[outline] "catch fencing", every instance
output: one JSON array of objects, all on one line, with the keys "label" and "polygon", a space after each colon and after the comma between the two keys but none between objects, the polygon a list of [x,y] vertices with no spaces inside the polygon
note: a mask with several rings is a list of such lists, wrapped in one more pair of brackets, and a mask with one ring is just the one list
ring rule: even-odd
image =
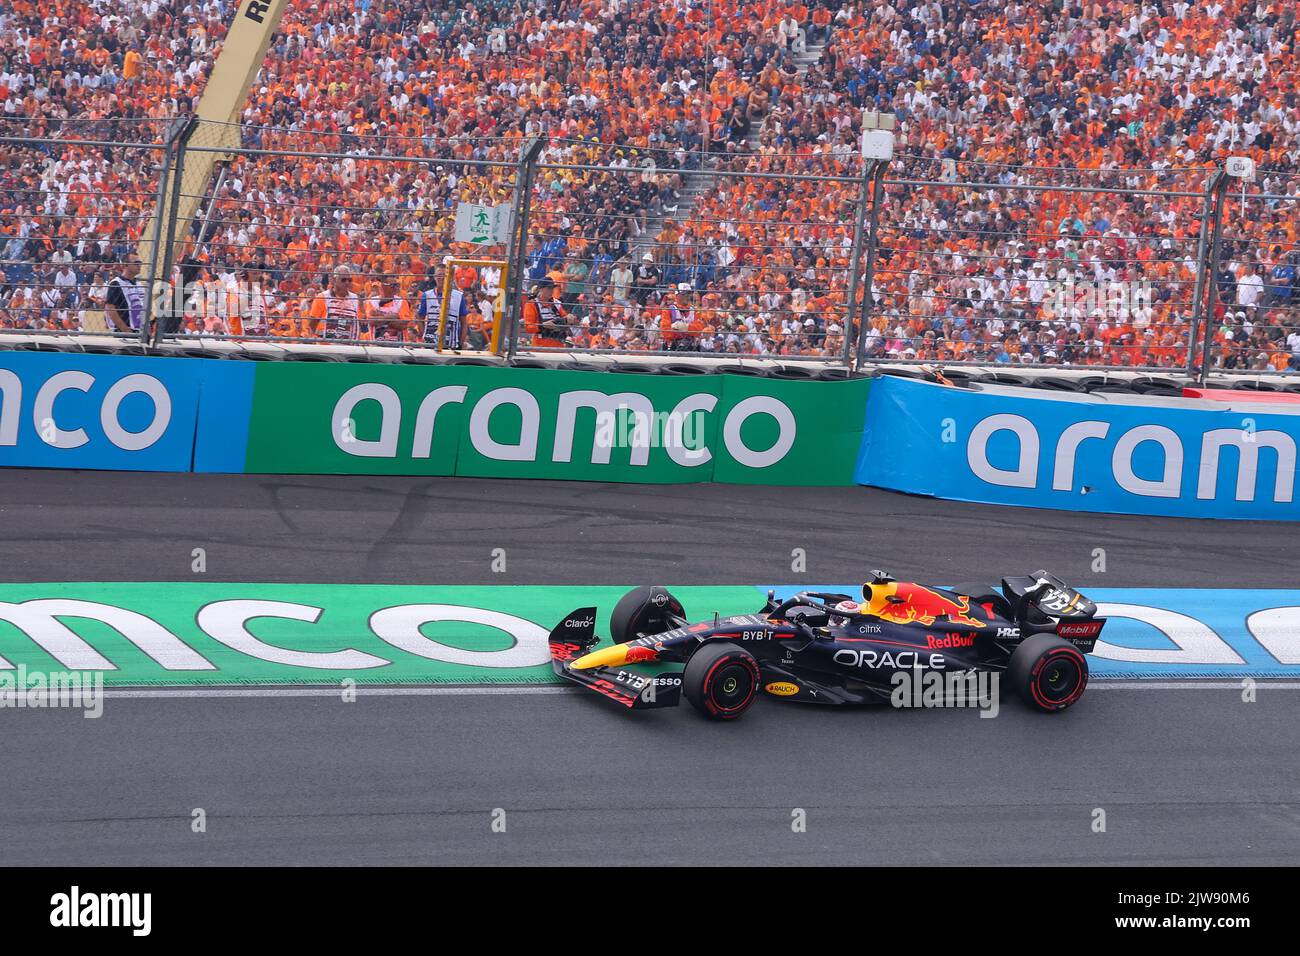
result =
[{"label": "catch fencing", "polygon": [[[529,135],[444,140],[215,124],[188,118],[140,121],[0,119],[0,332],[116,335],[143,348],[209,339],[375,345],[464,354],[575,353],[772,358],[844,364],[917,363],[1162,370],[1204,376],[1211,370],[1278,372],[1300,367],[1300,254],[1296,242],[1297,182],[1285,173],[1262,170],[1257,185],[1212,168],[1076,170],[979,163],[901,153],[889,164],[865,160],[843,146],[799,152],[685,153]],[[152,291],[137,308],[113,291],[126,279]],[[478,213],[474,241],[466,241],[465,216]]]}]

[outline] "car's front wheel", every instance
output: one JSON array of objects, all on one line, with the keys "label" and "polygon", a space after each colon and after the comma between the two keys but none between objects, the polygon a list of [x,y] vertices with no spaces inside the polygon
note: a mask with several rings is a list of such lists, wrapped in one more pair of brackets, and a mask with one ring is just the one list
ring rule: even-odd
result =
[{"label": "car's front wheel", "polygon": [[674,627],[674,618],[685,618],[685,612],[679,600],[662,586],[643,586],[632,589],[619,600],[612,611],[610,620],[611,638],[616,643],[627,643],[640,635],[657,633]]},{"label": "car's front wheel", "polygon": [[760,683],[759,667],[754,657],[742,647],[725,643],[707,643],[695,652],[688,661],[683,673],[683,693],[693,706],[709,719],[728,720],[740,717],[755,699]]},{"label": "car's front wheel", "polygon": [[1086,687],[1088,679],[1088,666],[1084,655],[1072,644],[1054,635],[1039,634],[1027,638],[1012,654],[1007,673],[1015,690],[1027,704],[1041,711],[1056,712],[1065,709],[1077,701]]}]

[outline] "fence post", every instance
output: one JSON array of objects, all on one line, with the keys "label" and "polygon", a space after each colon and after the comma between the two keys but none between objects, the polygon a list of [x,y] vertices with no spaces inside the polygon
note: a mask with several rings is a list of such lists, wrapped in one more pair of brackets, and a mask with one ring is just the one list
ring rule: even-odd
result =
[{"label": "fence post", "polygon": [[1223,170],[1217,170],[1211,179],[1211,189],[1213,193],[1212,225],[1207,256],[1201,267],[1205,274],[1206,289],[1201,332],[1202,338],[1202,355],[1199,379],[1201,387],[1207,382],[1213,336],[1214,312],[1218,292],[1217,269],[1219,263],[1224,209],[1229,179]]},{"label": "fence post", "polygon": [[1187,348],[1186,371],[1189,378],[1195,375],[1200,330],[1203,319],[1203,310],[1206,282],[1208,246],[1213,215],[1216,178],[1213,172],[1206,182],[1196,258],[1197,266],[1190,321],[1189,341]]},{"label": "fence post", "polygon": [[524,144],[517,169],[511,221],[512,229],[512,244],[508,258],[507,293],[503,318],[505,322],[506,357],[508,361],[513,360],[517,352],[518,332],[521,316],[531,208],[531,194],[536,162],[546,140],[538,135]]},{"label": "fence post", "polygon": [[[177,225],[187,151],[190,142],[199,125],[198,116],[191,115],[177,137],[175,145],[175,156],[171,172],[170,200],[167,215],[161,267],[159,275],[165,285],[169,282],[175,261],[175,250],[177,238]],[[151,344],[156,347],[162,334],[162,322],[155,321]],[[183,290],[173,290],[171,305],[174,309],[177,294]]]},{"label": "fence post", "polygon": [[850,256],[850,266],[844,322],[844,338],[843,363],[846,369],[852,367],[857,336],[863,334],[860,325],[855,333],[854,318],[856,308],[860,269],[867,211],[868,194],[871,178],[876,160],[865,160],[855,205],[854,232]]},{"label": "fence post", "polygon": [[884,161],[874,161],[874,167],[871,174],[871,204],[868,224],[867,247],[867,259],[863,282],[864,287],[858,334],[856,338],[855,366],[860,369],[865,359],[866,327],[874,306],[872,290],[879,239],[879,216],[883,190],[883,180],[888,164]]},{"label": "fence post", "polygon": [[158,176],[158,192],[146,273],[144,312],[141,321],[139,336],[141,346],[148,349],[153,318],[157,280],[159,273],[164,210],[169,209],[168,186],[176,159],[178,144],[190,121],[187,116],[176,120],[168,129],[163,147],[163,155]]}]

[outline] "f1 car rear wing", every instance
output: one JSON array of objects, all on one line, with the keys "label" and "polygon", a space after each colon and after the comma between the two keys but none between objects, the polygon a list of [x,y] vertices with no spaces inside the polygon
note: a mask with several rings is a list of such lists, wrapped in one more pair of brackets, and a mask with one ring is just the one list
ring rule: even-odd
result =
[{"label": "f1 car rear wing", "polygon": [[1105,619],[1095,617],[1098,605],[1044,570],[1039,570],[1028,576],[1003,578],[1002,586],[1004,595],[1013,608],[1014,618],[1026,631],[1057,634],[1087,651],[1091,650],[1105,623]]},{"label": "f1 car rear wing", "polygon": [[629,709],[646,709],[676,706],[680,701],[682,685],[680,673],[672,672],[652,676],[624,667],[595,667],[576,669],[571,666],[574,661],[591,651],[599,641],[595,631],[596,607],[573,610],[549,633],[548,642],[554,672],[561,678],[592,690]]}]

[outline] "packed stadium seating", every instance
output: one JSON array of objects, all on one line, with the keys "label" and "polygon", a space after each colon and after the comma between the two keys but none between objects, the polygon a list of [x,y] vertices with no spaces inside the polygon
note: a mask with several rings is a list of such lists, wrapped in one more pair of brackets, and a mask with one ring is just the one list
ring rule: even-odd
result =
[{"label": "packed stadium seating", "polygon": [[[471,251],[451,241],[455,201],[509,202],[512,167],[527,138],[547,140],[531,201],[527,278],[554,277],[571,317],[571,347],[838,357],[844,350],[850,254],[863,165],[857,147],[864,108],[896,113],[899,136],[883,197],[866,344],[868,358],[1171,367],[1186,364],[1207,171],[1232,154],[1255,158],[1259,199],[1229,194],[1212,324],[1215,365],[1281,371],[1300,364],[1297,214],[1300,156],[1295,5],[1278,0],[1135,0],[756,2],[745,0],[538,0],[534,3],[361,0],[293,0],[243,117],[245,147],[338,155],[244,157],[226,172],[184,277],[218,290],[250,278],[266,294],[255,316],[196,300],[179,331],[314,338],[312,302],[338,265],[352,265],[367,309],[396,294],[413,303],[435,263]],[[9,0],[0,14],[0,134],[26,141],[0,146],[0,329],[102,330],[103,298],[116,265],[130,255],[156,200],[157,149],[56,144],[53,139],[150,144],[199,97],[235,5],[229,0]],[[463,283],[490,324],[498,285],[470,271]],[[369,325],[377,339],[419,339],[414,322]]]}]

